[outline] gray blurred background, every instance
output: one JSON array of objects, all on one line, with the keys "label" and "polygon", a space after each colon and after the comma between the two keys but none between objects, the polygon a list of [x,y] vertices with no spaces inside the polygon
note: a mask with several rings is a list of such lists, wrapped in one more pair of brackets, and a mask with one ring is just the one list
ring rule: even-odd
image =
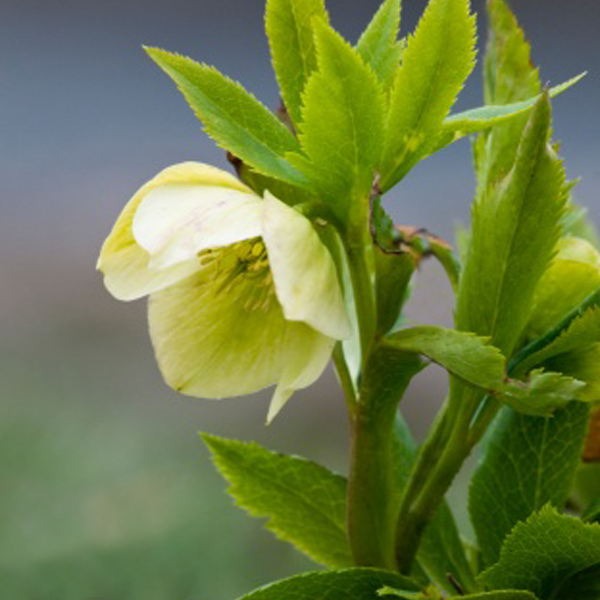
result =
[{"label": "gray blurred background", "polygon": [[[164,386],[156,369],[147,335],[144,303],[120,304],[105,292],[95,266],[98,248],[125,202],[139,186],[167,165],[187,159],[227,166],[223,156],[204,135],[176,89],[142,52],[141,44],[158,45],[213,64],[242,83],[272,107],[278,98],[263,31],[263,0],[0,0],[0,401],[0,600],[75,600],[98,598],[117,600],[227,600],[268,581],[313,567],[232,505],[196,434],[200,430],[263,443],[280,451],[302,453],[342,472],[346,469],[347,429],[342,398],[331,372],[312,388],[297,395],[270,429],[263,426],[269,393],[216,403],[178,397]],[[581,85],[555,101],[556,128],[571,177],[583,177],[576,196],[599,217],[600,154],[600,38],[597,27],[600,5],[594,0],[531,0],[513,2],[532,42],[544,79],[557,84],[586,69],[591,73]],[[460,143],[420,165],[386,200],[397,222],[422,226],[450,239],[456,221],[467,222],[473,186],[468,142]],[[451,292],[434,264],[426,264],[408,312],[412,320],[449,325],[452,311]],[[417,437],[421,437],[444,393],[445,376],[432,368],[417,378],[404,405]],[[351,40],[355,41],[379,3],[375,0],[329,0],[333,23]],[[479,68],[459,102],[462,109],[481,101]],[[403,32],[412,30],[425,1],[405,0]],[[464,521],[464,485],[452,491],[458,514]]]}]

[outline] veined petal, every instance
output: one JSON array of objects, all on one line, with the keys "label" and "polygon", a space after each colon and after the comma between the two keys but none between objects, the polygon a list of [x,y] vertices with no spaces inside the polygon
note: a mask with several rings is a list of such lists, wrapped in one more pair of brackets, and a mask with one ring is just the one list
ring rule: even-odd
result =
[{"label": "veined petal", "polygon": [[291,397],[295,391],[305,388],[313,384],[321,375],[327,366],[336,341],[299,322],[288,322],[288,334],[285,345],[287,352],[285,367],[282,373],[270,404],[267,419],[269,425]]},{"label": "veined petal", "polygon": [[197,259],[178,264],[170,268],[157,271],[148,267],[150,258],[147,252],[134,243],[115,254],[109,255],[105,257],[99,267],[105,274],[104,281],[107,290],[116,298],[123,301],[135,300],[179,282],[200,269],[201,265]]},{"label": "veined petal", "polygon": [[[284,380],[286,389],[295,389],[311,382],[318,376],[312,351],[317,350],[320,358],[324,350],[317,345],[314,337],[320,335],[303,323],[287,322],[268,279],[262,282],[241,275],[233,282],[224,275],[216,276],[206,270],[151,296],[149,306],[150,332],[160,369],[167,383],[176,390],[188,395],[206,398],[220,398],[249,394]],[[298,349],[302,345],[304,355]],[[287,364],[292,359],[293,367]]]},{"label": "veined petal", "polygon": [[124,208],[102,248],[97,266],[104,274],[106,287],[117,298],[123,300],[132,300],[164,288],[185,278],[199,268],[199,263],[194,260],[163,271],[156,271],[149,268],[150,255],[137,244],[132,231],[132,227],[135,214],[146,195],[160,186],[185,185],[191,184],[219,186],[247,193],[247,188],[234,177],[226,172],[211,166],[198,163],[187,162],[171,166],[161,172],[138,191]]},{"label": "veined petal", "polygon": [[220,186],[191,184],[187,185],[175,184],[157,187],[146,195],[136,212],[133,223],[133,233],[137,243],[152,255],[151,266],[156,269],[162,269],[191,259],[203,250],[227,246],[240,241],[260,236],[263,199],[251,192],[245,192]]},{"label": "veined petal", "polygon": [[277,295],[287,320],[304,322],[329,337],[336,339],[344,339],[350,335],[350,326],[334,262],[328,250],[321,240],[308,219],[267,192],[265,193],[262,234],[267,250]]}]

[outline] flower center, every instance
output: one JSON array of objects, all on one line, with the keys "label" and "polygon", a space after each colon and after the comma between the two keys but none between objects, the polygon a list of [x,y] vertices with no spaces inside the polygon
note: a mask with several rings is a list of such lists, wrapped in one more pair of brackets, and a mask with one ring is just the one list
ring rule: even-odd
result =
[{"label": "flower center", "polygon": [[235,293],[239,295],[245,310],[254,311],[268,312],[275,297],[272,274],[269,265],[267,251],[262,239],[257,237],[239,242],[224,248],[208,249],[199,253],[200,262],[203,266],[214,268],[213,281],[218,287],[218,293]]}]

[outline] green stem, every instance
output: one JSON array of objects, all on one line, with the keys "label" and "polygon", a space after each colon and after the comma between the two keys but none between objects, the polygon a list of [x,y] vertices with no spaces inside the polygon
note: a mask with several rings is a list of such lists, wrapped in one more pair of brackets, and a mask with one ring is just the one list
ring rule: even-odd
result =
[{"label": "green stem", "polygon": [[[396,539],[398,544],[402,545],[407,535],[403,529],[407,521],[413,499],[425,483],[430,472],[434,467],[444,447],[444,441],[447,436],[448,418],[447,404],[437,416],[428,437],[420,449],[405,488],[403,492],[396,526],[397,530]],[[397,554],[403,552],[398,545],[396,549]]]},{"label": "green stem", "polygon": [[452,433],[443,452],[419,493],[411,504],[397,539],[396,554],[398,569],[403,573],[409,573],[416,555],[422,534],[441,504],[449,487],[469,454],[471,449],[467,443],[468,426],[462,422],[457,424]]},{"label": "green stem", "polygon": [[333,359],[337,375],[345,397],[347,407],[351,416],[353,415],[356,409],[357,401],[356,393],[351,374],[345,358],[341,342],[338,342],[335,347],[333,353]]},{"label": "green stem", "polygon": [[393,521],[395,516],[395,507],[392,501],[393,491],[393,483],[392,443],[397,402],[382,402],[380,398],[367,398],[363,396],[352,419],[351,462],[348,490],[348,535],[354,561],[357,566],[376,567],[394,570],[394,555]]},{"label": "green stem", "polygon": [[393,473],[392,450],[395,414],[399,400],[405,387],[392,386],[381,395],[378,380],[389,365],[375,342],[377,319],[373,279],[369,259],[372,243],[367,231],[347,237],[346,249],[353,290],[361,347],[361,376],[358,398],[351,411],[351,461],[347,496],[348,538],[355,565],[394,569],[393,521],[395,516],[395,507],[393,503]]},{"label": "green stem", "polygon": [[358,324],[363,368],[368,358],[370,349],[376,333],[376,308],[374,288],[374,284],[368,259],[368,254],[373,251],[371,240],[367,238],[368,242],[361,240],[359,244],[348,243],[346,247]]},{"label": "green stem", "polygon": [[408,483],[397,522],[395,544],[397,568],[404,573],[409,573],[416,555],[423,532],[441,504],[447,491],[473,447],[469,438],[469,427],[480,400],[475,389],[463,387],[458,381],[454,381],[451,386],[450,397],[437,423],[420,449],[415,468]]}]

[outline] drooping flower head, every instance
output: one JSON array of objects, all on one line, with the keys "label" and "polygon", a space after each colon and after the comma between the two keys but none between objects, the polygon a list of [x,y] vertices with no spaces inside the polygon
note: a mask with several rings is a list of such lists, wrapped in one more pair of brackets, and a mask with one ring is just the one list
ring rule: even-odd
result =
[{"label": "drooping flower head", "polygon": [[264,200],[227,172],[200,163],[183,163],[166,169],[140,189],[124,209],[102,249],[97,266],[104,274],[106,287],[117,298],[128,301],[150,294],[149,313],[150,332],[160,369],[168,385],[185,394],[205,398],[217,398],[245,395],[277,383],[268,418],[272,419],[294,392],[311,384],[324,372],[335,341],[348,337],[350,330],[334,261],[309,219],[266,192]]}]

